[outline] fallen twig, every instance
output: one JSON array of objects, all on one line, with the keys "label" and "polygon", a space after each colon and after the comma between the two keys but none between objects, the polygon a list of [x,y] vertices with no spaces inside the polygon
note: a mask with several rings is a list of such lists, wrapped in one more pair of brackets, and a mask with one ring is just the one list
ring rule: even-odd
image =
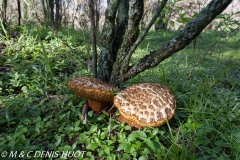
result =
[{"label": "fallen twig", "polygon": [[82,123],[85,124],[86,124],[87,120],[88,106],[88,102],[86,101],[83,106],[81,120],[82,118]]}]

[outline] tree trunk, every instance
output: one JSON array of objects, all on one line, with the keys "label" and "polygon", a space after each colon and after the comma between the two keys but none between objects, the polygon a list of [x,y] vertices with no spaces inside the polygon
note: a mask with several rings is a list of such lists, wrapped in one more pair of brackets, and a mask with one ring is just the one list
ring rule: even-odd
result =
[{"label": "tree trunk", "polygon": [[161,48],[157,50],[151,52],[147,55],[143,57],[137,62],[129,67],[129,61],[133,52],[136,48],[135,43],[140,40],[137,39],[139,32],[139,23],[141,19],[143,7],[143,0],[135,1],[137,0],[129,0],[129,5],[128,24],[127,29],[124,35],[123,41],[119,50],[117,53],[117,57],[114,61],[114,56],[112,51],[115,46],[109,45],[114,41],[115,25],[116,5],[118,4],[118,0],[110,0],[108,7],[106,11],[106,19],[103,30],[102,37],[102,42],[100,48],[101,52],[98,66],[99,68],[99,72],[98,77],[103,80],[111,83],[116,85],[120,85],[122,83],[135,76],[139,73],[156,66],[170,56],[178,51],[183,49],[202,32],[205,27],[218,15],[225,10],[228,5],[233,1],[231,0],[212,0],[206,7],[201,10],[198,17],[189,22],[179,33],[178,35],[167,43]]},{"label": "tree trunk", "polygon": [[2,18],[1,16],[2,20],[4,27],[6,27],[7,23],[7,19],[6,15],[7,9],[7,0],[3,0],[2,3],[2,12],[1,10],[2,13],[1,14]]},{"label": "tree trunk", "polygon": [[29,9],[27,4],[25,3],[23,3],[24,7],[23,6],[24,12],[24,19],[25,21],[28,20],[29,16],[28,9]]},{"label": "tree trunk", "polygon": [[114,82],[114,78],[126,72],[128,68],[128,66],[131,56],[129,56],[129,52],[131,48],[131,47],[137,39],[139,34],[139,25],[142,17],[143,11],[143,7],[144,5],[143,0],[137,0],[139,1],[131,0],[130,0],[129,5],[129,13],[128,24],[126,32],[124,35],[123,40],[119,53],[118,52],[116,61],[113,66],[113,70],[111,76],[110,82]]},{"label": "tree trunk", "polygon": [[61,26],[61,21],[62,17],[61,19],[62,9],[61,0],[56,0],[56,7],[55,22],[55,27],[58,28]]},{"label": "tree trunk", "polygon": [[46,8],[47,8],[45,2],[45,0],[41,0],[42,5],[41,3],[44,17],[45,22],[48,18],[48,16]]},{"label": "tree trunk", "polygon": [[91,25],[91,29],[92,37],[91,35],[92,41],[92,50],[93,56],[92,67],[93,77],[97,77],[97,55],[96,40],[96,27],[95,23],[96,17],[95,3],[94,0],[90,0],[88,1],[90,17]]},{"label": "tree trunk", "polygon": [[48,14],[49,12],[49,17],[50,25],[54,25],[54,0],[49,0],[49,10]]},{"label": "tree trunk", "polygon": [[119,7],[118,6],[118,11],[116,19],[116,28],[114,36],[112,43],[112,44],[111,48],[112,46],[113,61],[116,61],[116,58],[119,50],[123,41],[123,37],[126,31],[128,24],[128,15],[129,5],[127,0],[120,0]]},{"label": "tree trunk", "polygon": [[18,12],[18,26],[21,26],[21,7],[20,0],[17,0]]},{"label": "tree trunk", "polygon": [[105,16],[105,22],[103,27],[102,34],[100,40],[100,47],[99,45],[100,51],[100,56],[98,64],[98,73],[97,77],[103,80],[108,82],[110,78],[111,73],[113,64],[114,62],[112,52],[112,41],[114,37],[115,29],[115,20],[119,2],[121,0],[110,0],[108,3],[108,8],[106,9]]},{"label": "tree trunk", "polygon": [[95,2],[95,25],[96,31],[99,31],[99,27],[100,13],[100,2],[101,4],[100,0],[97,0],[99,1]]}]

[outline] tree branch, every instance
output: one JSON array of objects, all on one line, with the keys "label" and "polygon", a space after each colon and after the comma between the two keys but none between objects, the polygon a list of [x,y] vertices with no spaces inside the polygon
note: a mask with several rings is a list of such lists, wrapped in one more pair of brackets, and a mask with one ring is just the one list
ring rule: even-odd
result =
[{"label": "tree branch", "polygon": [[128,56],[127,54],[127,59],[131,59],[130,58],[138,46],[142,41],[145,37],[148,32],[158,17],[162,10],[165,6],[168,0],[163,0],[160,6],[158,7],[157,8],[155,15],[154,15],[146,27],[143,31],[139,38],[136,41],[132,46],[130,50]]},{"label": "tree branch", "polygon": [[127,71],[120,77],[113,82],[115,84],[119,84],[135,76],[139,73],[149,68],[151,68],[157,65],[176,52],[183,49],[202,32],[205,27],[219,14],[224,11],[227,7],[232,1],[233,0],[213,0],[204,8],[203,8],[198,17],[189,22],[180,32],[175,38],[171,40],[160,49],[151,52],[147,55],[142,58],[136,63],[129,67],[128,71]]}]

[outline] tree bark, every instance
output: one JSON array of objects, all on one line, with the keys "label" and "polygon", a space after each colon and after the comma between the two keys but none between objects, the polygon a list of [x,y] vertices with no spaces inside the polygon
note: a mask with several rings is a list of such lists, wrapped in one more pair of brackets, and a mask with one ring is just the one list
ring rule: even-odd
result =
[{"label": "tree bark", "polygon": [[56,14],[55,19],[55,27],[58,28],[61,26],[61,21],[62,17],[61,19],[62,9],[61,0],[56,0],[56,12],[55,16]]},{"label": "tree bark", "polygon": [[100,2],[101,4],[100,0],[97,0],[99,1],[95,2],[95,25],[96,31],[99,31],[99,27],[100,13]]},{"label": "tree bark", "polygon": [[20,0],[17,0],[18,12],[18,26],[21,26],[21,5]]},{"label": "tree bark", "polygon": [[120,0],[119,7],[118,5],[118,10],[116,20],[116,28],[114,37],[112,41],[112,50],[113,60],[115,63],[117,55],[123,41],[123,38],[127,28],[128,24],[128,16],[129,4],[128,0]]},{"label": "tree bark", "polygon": [[[158,7],[158,5],[155,11],[155,14],[150,21],[146,27],[142,32],[142,33],[138,38],[136,41],[131,47],[127,56],[130,57],[131,57],[134,52],[138,46],[142,41],[143,40],[150,29],[151,27],[154,23],[163,9],[165,7],[168,0],[164,0],[160,3],[162,4]],[[128,64],[129,66],[129,61]]]},{"label": "tree bark", "polygon": [[44,20],[46,21],[48,16],[45,3],[45,0],[41,0],[43,12],[44,16]]},{"label": "tree bark", "polygon": [[97,55],[96,40],[96,24],[95,26],[96,15],[95,4],[94,0],[90,0],[88,1],[89,9],[91,26],[91,30],[92,49],[93,56],[92,67],[93,77],[97,77]]},{"label": "tree bark", "polygon": [[28,20],[29,16],[28,9],[29,9],[27,3],[23,3],[23,8],[24,16],[24,20]]},{"label": "tree bark", "polygon": [[113,61],[112,46],[112,41],[114,37],[115,29],[115,22],[118,5],[120,0],[111,0],[109,1],[108,2],[108,8],[106,9],[105,16],[105,22],[103,27],[102,34],[100,40],[100,46],[99,44],[100,52],[100,56],[98,64],[98,72],[97,76],[98,78],[108,82],[111,74],[112,68],[114,61]]},{"label": "tree bark", "polygon": [[2,22],[5,28],[7,24],[7,15],[6,17],[7,9],[7,0],[3,0],[2,3],[2,9],[1,13],[2,11],[1,16],[2,16],[1,19],[2,17]]},{"label": "tree bark", "polygon": [[[226,9],[228,5],[233,1],[231,0],[213,0],[204,8],[203,8],[198,17],[189,22],[180,32],[177,36],[164,45],[162,48],[151,52],[147,55],[142,58],[137,62],[131,66],[128,66],[127,69],[124,67],[120,72],[120,74],[113,74],[111,78],[111,83],[117,85],[118,85],[127,80],[135,76],[139,73],[144,71],[147,69],[157,66],[158,64],[166,59],[178,51],[183,49],[184,48],[201,33],[206,26],[218,15]],[[123,53],[122,55],[115,63],[119,66],[121,61],[122,63],[122,58],[125,58]],[[114,68],[113,73],[117,71],[114,69],[120,69],[118,67]]]},{"label": "tree bark", "polygon": [[125,34],[124,35],[123,41],[119,52],[117,55],[117,58],[115,64],[114,62],[113,70],[111,76],[110,82],[113,82],[114,78],[119,76],[127,71],[129,62],[131,57],[129,56],[127,56],[131,47],[135,41],[136,41],[139,34],[139,24],[141,20],[143,12],[143,7],[144,5],[143,0],[137,0],[139,1],[134,0],[130,0],[129,3],[129,12],[128,16],[129,16],[127,29]]},{"label": "tree bark", "polygon": [[50,22],[50,25],[54,25],[54,0],[49,0],[49,16],[50,20],[49,18]]}]

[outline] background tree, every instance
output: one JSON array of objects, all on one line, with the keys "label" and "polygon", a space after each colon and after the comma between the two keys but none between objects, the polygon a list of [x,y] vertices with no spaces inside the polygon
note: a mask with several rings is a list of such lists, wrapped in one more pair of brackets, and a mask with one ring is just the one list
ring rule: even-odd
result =
[{"label": "background tree", "polygon": [[7,21],[7,15],[6,17],[7,9],[7,0],[3,0],[1,6],[2,4],[1,18],[4,26],[6,27]]},{"label": "background tree", "polygon": [[20,0],[17,0],[18,12],[18,26],[22,25],[21,24],[21,5]]},{"label": "background tree", "polygon": [[[143,57],[137,62],[135,64],[129,65],[130,59],[133,53],[142,40],[147,31],[147,29],[143,31],[143,35],[138,38],[139,34],[139,24],[142,17],[144,4],[142,0],[137,1],[135,0],[109,0],[108,3],[108,7],[105,14],[106,19],[104,24],[102,33],[101,38],[100,51],[101,49],[100,57],[98,65],[98,78],[116,85],[119,85],[129,79],[137,75],[137,74],[157,65],[173,54],[180,50],[184,48],[201,33],[206,26],[218,15],[225,10],[228,5],[233,1],[231,0],[212,0],[204,9],[203,7],[198,16],[187,23],[183,29],[181,29],[178,35],[167,43],[161,48],[157,50],[151,52]],[[162,1],[161,9],[163,9],[167,1]],[[118,33],[120,27],[123,34]],[[115,19],[117,20],[115,25]]]},{"label": "background tree", "polygon": [[62,4],[61,0],[56,0],[55,3],[56,1],[56,6],[55,21],[55,25],[57,28],[60,27],[61,23],[62,15],[61,16],[62,12]]},{"label": "background tree", "polygon": [[54,0],[49,0],[49,9],[48,7],[49,11],[48,14],[49,12],[49,19],[50,25],[53,25],[54,23]]},{"label": "background tree", "polygon": [[44,0],[41,0],[41,4],[43,13],[44,17],[43,15],[45,21],[46,20],[48,19],[48,15],[47,8],[49,7],[45,6],[49,3]]},{"label": "background tree", "polygon": [[97,12],[96,7],[95,9],[96,4],[94,0],[90,0],[88,1],[89,11],[89,16],[91,23],[92,41],[91,39],[92,44],[92,48],[93,58],[92,67],[93,77],[96,77],[97,75],[97,55],[96,38],[96,32],[97,16]]}]

